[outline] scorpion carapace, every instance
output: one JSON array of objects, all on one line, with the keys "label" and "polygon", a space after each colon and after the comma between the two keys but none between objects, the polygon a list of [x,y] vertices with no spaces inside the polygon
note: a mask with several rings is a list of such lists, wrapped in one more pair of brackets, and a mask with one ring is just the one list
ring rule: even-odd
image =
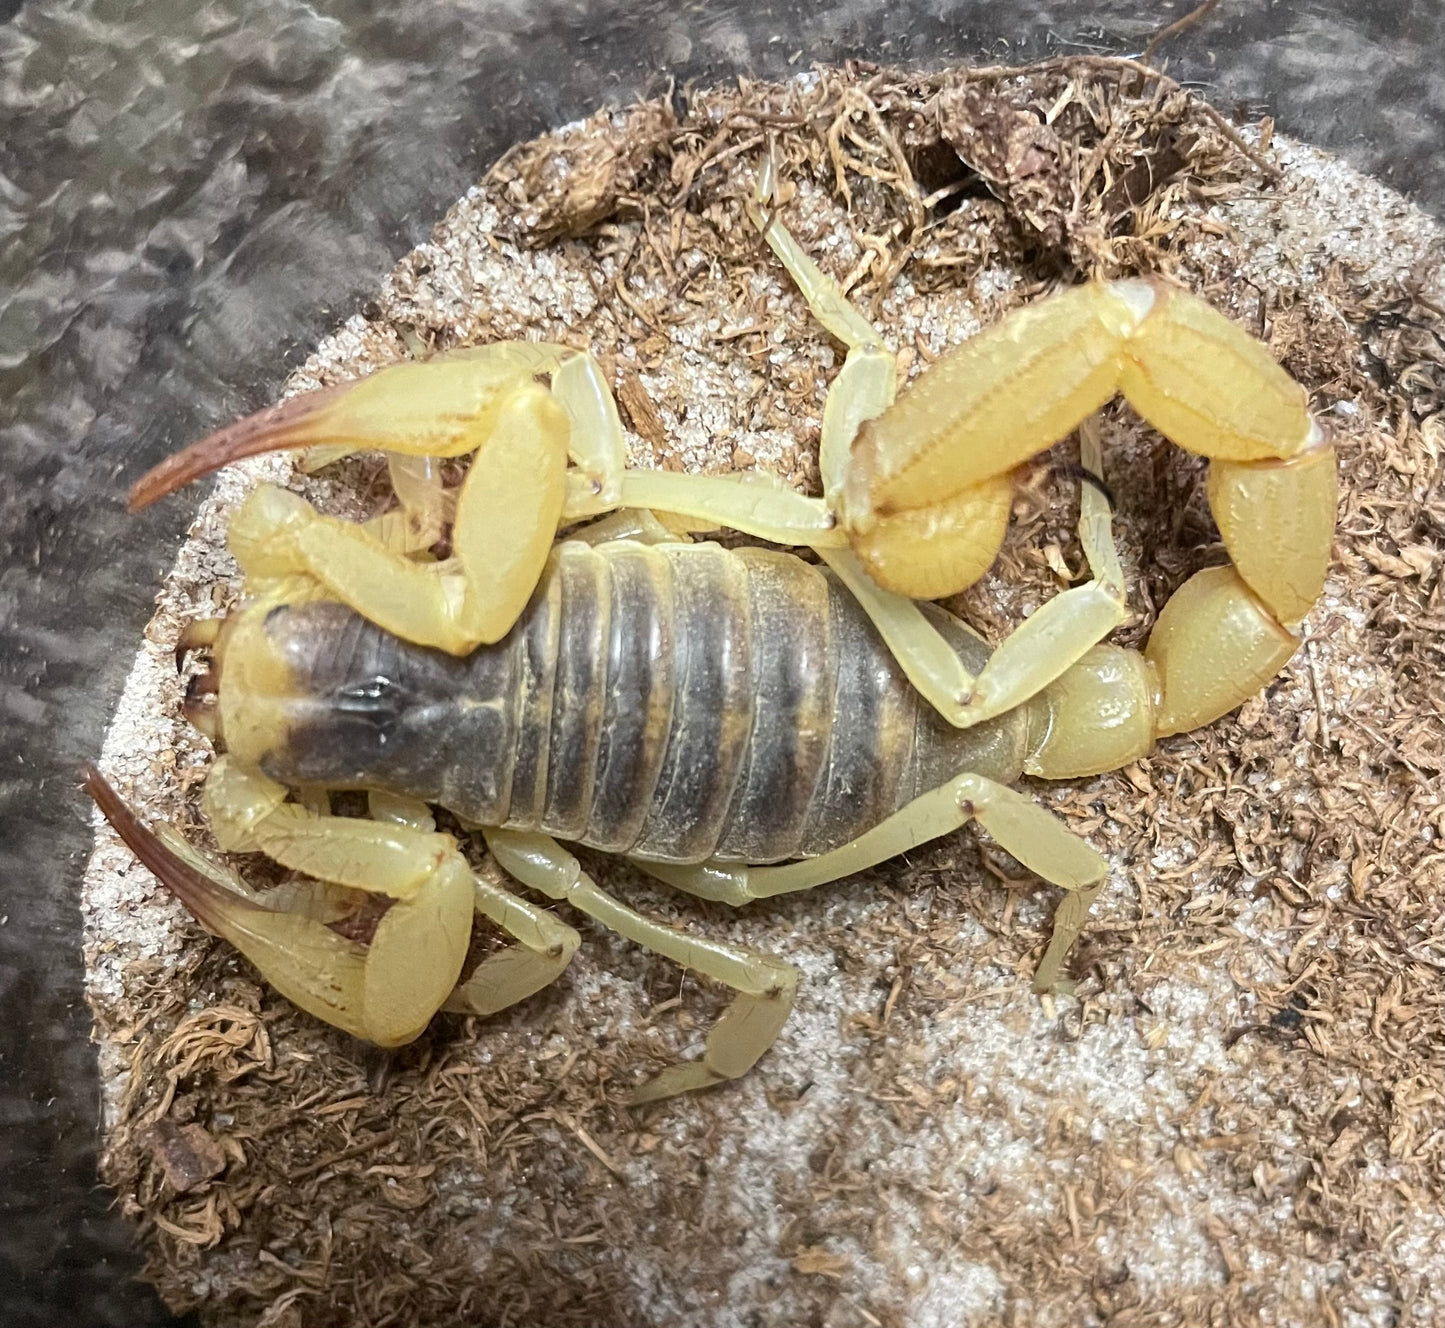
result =
[{"label": "scorpion carapace", "polygon": [[[897,398],[895,356],[772,214],[768,167],[748,210],[819,320],[849,350],[823,411],[820,500],[760,480],[627,470],[621,421],[597,360],[560,344],[496,343],[390,369],[239,422],[142,480],[132,496],[143,504],[218,463],[272,447],[312,447],[308,467],[361,448],[385,451],[398,506],[363,524],[323,516],[293,492],[263,484],[233,514],[229,538],[251,599],[216,642],[221,671],[190,701],[190,713],[228,744],[206,783],[205,812],[224,851],[259,851],[326,884],[300,902],[259,898],[165,831],[159,841],[92,782],[118,829],[211,927],[232,940],[295,1002],[385,1046],[415,1037],[438,1007],[486,1013],[523,998],[566,967],[578,933],[507,888],[507,875],[735,989],[701,1060],[664,1069],[635,1098],[662,1097],[742,1074],[777,1036],[798,980],[786,962],[658,926],[600,890],[558,838],[623,854],[681,890],[733,904],[833,881],[973,820],[1037,874],[1069,889],[1036,981],[1050,986],[1105,874],[1104,859],[1008,784],[1021,773],[1062,779],[1116,768],[1148,753],[1157,738],[1213,721],[1265,685],[1297,649],[1295,630],[1323,587],[1335,517],[1334,452],[1299,388],[1247,334],[1194,296],[1154,278],[1087,284],[1017,312],[940,358]],[[1009,517],[1012,466],[1078,429],[1083,467],[1103,477],[1094,411],[1118,392],[1175,443],[1210,458],[1209,499],[1233,564],[1197,572],[1165,605],[1144,654],[1099,643],[1128,613],[1105,489],[1084,486],[1078,533],[1093,579],[1049,600],[991,652],[954,618],[914,599],[959,591],[993,562]],[[688,544],[685,531],[721,527],[816,551],[826,571],[788,555]],[[428,801],[480,826],[491,854],[480,873],[432,822]],[[463,976],[473,909],[515,940]],[[367,789],[372,820],[331,815],[327,790]],[[368,941],[356,937],[357,890],[388,901]],[[476,453],[460,487],[446,490],[437,459]]]}]

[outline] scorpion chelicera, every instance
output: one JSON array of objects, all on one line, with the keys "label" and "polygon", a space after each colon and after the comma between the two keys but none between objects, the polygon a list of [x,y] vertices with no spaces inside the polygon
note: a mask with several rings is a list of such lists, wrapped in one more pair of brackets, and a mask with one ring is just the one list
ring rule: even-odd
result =
[{"label": "scorpion chelicera", "polygon": [[[786,961],[655,923],[600,889],[559,839],[621,855],[675,888],[734,905],[834,881],[974,821],[1033,872],[1067,890],[1035,985],[1051,985],[1107,871],[1103,857],[1011,784],[1022,774],[1064,780],[1120,767],[1149,752],[1157,738],[1214,721],[1262,687],[1297,649],[1297,628],[1324,585],[1336,512],[1334,451],[1297,385],[1256,341],[1192,294],[1155,279],[1090,282],[1018,311],[933,363],[894,401],[896,363],[880,337],[772,214],[772,172],[765,162],[749,212],[819,321],[849,349],[826,401],[820,452],[822,500],[763,482],[626,469],[622,423],[593,356],[547,343],[497,343],[381,370],[360,381],[303,395],[233,425],[169,459],[134,487],[135,507],[242,455],[309,446],[312,467],[360,449],[385,451],[399,506],[364,524],[324,516],[285,488],[258,486],[232,516],[228,542],[245,576],[246,600],[224,623],[192,623],[182,645],[209,644],[213,660],[186,712],[223,749],[205,783],[204,812],[224,852],[260,851],[311,882],[256,892],[167,827],[147,830],[94,770],[87,785],[122,838],[204,924],[233,943],[294,1004],[383,1047],[415,1039],[439,1009],[487,1015],[532,994],[564,970],[580,941],[574,928],[509,888],[517,880],[734,991],[699,1061],[670,1065],[631,1094],[642,1103],[742,1075],[774,1041],[793,1003],[799,975]],[[1079,535],[1094,578],[1054,597],[993,650],[959,620],[928,602],[967,588],[997,556],[1011,508],[1011,468],[1078,429],[1085,470],[1103,474],[1094,413],[1118,393],[1174,443],[1209,458],[1208,498],[1233,564],[1199,571],[1166,604],[1143,653],[1100,643],[1127,612],[1106,490],[1083,486]],[[429,803],[480,829],[491,856],[478,872],[434,822]],[[815,549],[822,566],[781,551],[692,542],[680,531],[728,527],[773,543]],[[474,912],[512,940],[465,973]],[[330,792],[366,790],[370,818],[330,814]],[[437,459],[476,453],[457,490],[444,488]],[[428,553],[448,532],[448,557]]]}]

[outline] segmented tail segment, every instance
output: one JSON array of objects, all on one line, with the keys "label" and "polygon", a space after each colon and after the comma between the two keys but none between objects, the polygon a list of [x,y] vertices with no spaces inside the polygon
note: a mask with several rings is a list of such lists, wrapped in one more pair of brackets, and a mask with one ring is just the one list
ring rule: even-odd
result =
[{"label": "segmented tail segment", "polygon": [[[1103,687],[1138,706],[1148,699],[1153,737],[1209,724],[1260,689],[1296,651],[1296,629],[1322,591],[1330,556],[1336,509],[1335,453],[1327,434],[1308,412],[1306,394],[1257,341],[1200,299],[1160,280],[1090,283],[1020,310],[938,360],[887,410],[863,424],[852,446],[839,513],[862,563],[878,583],[903,596],[935,596],[965,589],[992,559],[974,548],[950,565],[916,532],[953,525],[955,511],[988,500],[1013,466],[1066,437],[1117,394],[1175,444],[1210,459],[1208,498],[1234,565],[1199,572],[1165,605],[1146,652],[1148,668],[1122,668],[1112,654],[1091,654],[1089,682],[1080,674],[1052,692],[1055,708],[1085,722],[1085,708],[1099,704]],[[1035,762],[1059,777],[1081,773],[1059,738]],[[1138,747],[1132,740],[1109,744],[1117,752]]]}]

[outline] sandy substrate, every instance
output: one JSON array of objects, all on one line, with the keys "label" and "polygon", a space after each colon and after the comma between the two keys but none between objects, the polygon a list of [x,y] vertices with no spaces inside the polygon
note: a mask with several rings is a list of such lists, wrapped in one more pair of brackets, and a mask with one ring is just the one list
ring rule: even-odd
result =
[{"label": "sandy substrate", "polygon": [[[416,1045],[386,1059],[290,1009],[225,945],[209,940],[101,826],[86,882],[87,964],[107,1099],[106,1174],[135,1218],[163,1296],[215,1323],[733,1325],[1442,1324],[1440,686],[1441,233],[1421,212],[1327,156],[1254,127],[1239,138],[1168,82],[1096,61],[922,79],[854,69],[603,115],[508,157],[287,384],[297,391],[428,350],[524,335],[591,346],[614,381],[636,466],[773,472],[810,487],[823,395],[842,354],[815,325],[740,212],[757,155],[769,142],[793,192],[783,218],[883,329],[909,374],[1018,303],[1082,275],[1164,270],[1262,334],[1336,431],[1343,483],[1336,561],[1299,653],[1262,697],[1115,775],[1032,790],[1111,858],[1111,880],[1073,964],[1078,996],[1037,999],[1028,988],[1057,895],[966,833],[835,887],[737,913],[676,898],[595,857],[598,878],[658,917],[788,957],[806,980],[776,1049],[743,1082],[639,1112],[617,1102],[662,1059],[695,1054],[723,995],[595,928],[555,988],[490,1022],[441,1017]],[[228,471],[205,504],[164,590],[105,746],[103,766],[132,804],[206,842],[194,805],[210,748],[181,718],[172,651],[182,622],[220,613],[238,592],[222,543],[227,512],[255,479],[291,476],[289,460],[268,457]],[[1167,596],[1196,567],[1223,557],[1203,500],[1200,466],[1112,407],[1105,438],[1135,616],[1114,639],[1138,645]],[[1023,474],[1005,555],[958,607],[995,638],[1081,571],[1066,443]],[[338,478],[291,480],[331,511],[359,512],[378,500],[378,468],[360,461]]]}]

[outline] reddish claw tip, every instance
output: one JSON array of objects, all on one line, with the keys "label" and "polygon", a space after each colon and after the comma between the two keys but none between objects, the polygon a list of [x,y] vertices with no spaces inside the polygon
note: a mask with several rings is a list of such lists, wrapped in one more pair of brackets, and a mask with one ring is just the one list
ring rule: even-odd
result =
[{"label": "reddish claw tip", "polygon": [[261,909],[259,905],[225,888],[179,857],[137,818],[115,790],[93,765],[87,764],[81,768],[84,787],[123,842],[166,888],[208,929],[219,933],[224,910]]},{"label": "reddish claw tip", "polygon": [[315,416],[349,388],[349,383],[302,394],[232,423],[165,459],[133,485],[127,499],[127,511],[136,513],[188,483],[243,458],[267,452],[299,448],[327,440],[321,431],[313,428]]}]

